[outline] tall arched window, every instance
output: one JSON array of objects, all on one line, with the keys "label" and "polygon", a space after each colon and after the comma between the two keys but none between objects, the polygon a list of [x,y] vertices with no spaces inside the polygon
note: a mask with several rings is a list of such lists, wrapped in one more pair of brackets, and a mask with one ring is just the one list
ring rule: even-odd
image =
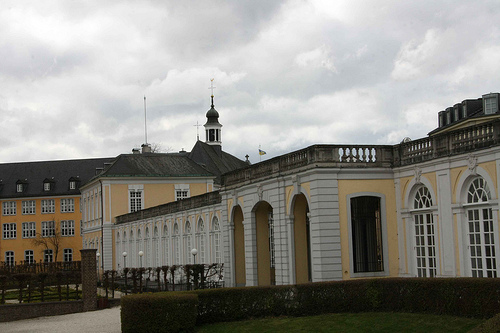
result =
[{"label": "tall arched window", "polygon": [[494,226],[492,210],[489,204],[491,194],[487,183],[481,176],[473,180],[469,186],[467,194],[467,215],[470,263],[472,277],[497,277],[494,232]]},{"label": "tall arched window", "polygon": [[157,267],[161,266],[160,263],[159,257],[160,255],[160,245],[158,231],[158,227],[156,226],[154,227],[153,240],[153,250],[154,254],[153,255],[153,259],[154,261],[152,265],[153,267]]},{"label": "tall arched window", "polygon": [[123,252],[127,252],[127,255],[129,251],[128,249],[127,236],[127,232],[125,231],[123,231],[122,244],[122,251],[117,258],[122,258],[123,262],[122,263],[124,268],[125,268],[126,260],[124,256],[123,258]]},{"label": "tall arched window", "polygon": [[173,230],[173,247],[175,262],[173,263],[177,265],[181,264],[180,248],[179,229],[179,228],[177,221],[174,225]]},{"label": "tall arched window", "polygon": [[214,263],[221,263],[221,249],[220,238],[221,240],[220,231],[220,227],[218,218],[215,215],[212,220],[211,237],[212,258]]},{"label": "tall arched window", "polygon": [[[122,249],[120,236],[120,232],[118,230],[116,233],[115,248],[116,254],[115,258],[120,258],[121,256],[122,251],[120,250]],[[119,262],[117,262],[116,266],[120,266]]]},{"label": "tall arched window", "polygon": [[135,254],[134,252],[134,257],[136,257],[136,267],[140,267],[142,264],[142,259],[139,255],[139,251],[143,251],[143,246],[142,231],[140,227],[139,227],[137,231],[136,250]]},{"label": "tall arched window", "polygon": [[150,229],[148,225],[145,230],[144,250],[145,258],[145,264],[144,262],[145,267],[150,267],[152,266],[151,261],[152,258],[151,253],[151,240]]},{"label": "tall arched window", "polygon": [[191,225],[189,220],[187,220],[185,224],[184,233],[184,246],[185,262],[188,263],[192,264],[193,262],[191,254],[192,246],[191,234],[192,232]]},{"label": "tall arched window", "polygon": [[134,230],[131,230],[130,233],[130,239],[129,241],[130,251],[128,254],[129,259],[130,257],[129,267],[135,267],[136,259],[136,254],[135,256],[136,250],[136,243],[134,238],[135,234],[134,235]]},{"label": "tall arched window", "polygon": [[206,259],[205,230],[204,223],[200,216],[197,224],[196,233],[196,245],[198,249],[199,257],[198,255],[199,259],[198,263],[202,264],[206,263]]},{"label": "tall arched window", "polygon": [[163,227],[162,241],[163,247],[163,255],[162,262],[165,266],[166,265],[169,263],[168,255],[169,257],[169,243],[168,230],[168,226],[166,223]]},{"label": "tall arched window", "polygon": [[412,213],[414,222],[415,238],[415,245],[416,267],[418,277],[435,277],[437,272],[436,248],[435,237],[435,227],[432,213],[430,210],[432,206],[432,199],[429,191],[427,187],[421,186],[416,192],[415,194]]}]

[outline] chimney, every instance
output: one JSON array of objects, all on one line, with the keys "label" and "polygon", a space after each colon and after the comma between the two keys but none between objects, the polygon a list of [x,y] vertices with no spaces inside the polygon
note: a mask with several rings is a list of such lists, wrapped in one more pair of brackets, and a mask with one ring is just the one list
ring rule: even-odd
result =
[{"label": "chimney", "polygon": [[145,153],[151,153],[151,145],[146,143],[141,145],[142,149],[142,153],[144,154]]},{"label": "chimney", "polygon": [[136,148],[133,148],[132,151],[133,154],[140,154],[140,149]]}]

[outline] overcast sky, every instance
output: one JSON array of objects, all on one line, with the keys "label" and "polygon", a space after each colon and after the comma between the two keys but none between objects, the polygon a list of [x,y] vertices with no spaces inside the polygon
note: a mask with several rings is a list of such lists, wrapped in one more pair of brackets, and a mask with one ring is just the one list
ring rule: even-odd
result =
[{"label": "overcast sky", "polygon": [[[405,137],[421,138],[437,126],[437,112],[462,100],[500,91],[500,5],[498,0],[470,1],[402,1],[398,0],[238,1],[4,1],[0,10],[0,161],[5,162],[116,156],[144,143],[144,95],[147,99],[147,140],[171,151],[190,150],[196,141],[197,123],[204,125],[206,112],[210,109],[210,79],[214,78],[215,107],[219,112],[224,150],[242,159],[248,153],[252,162],[259,162],[258,145],[267,152],[266,159],[314,144],[397,144]],[[200,139],[205,140],[204,129],[200,127]]]}]

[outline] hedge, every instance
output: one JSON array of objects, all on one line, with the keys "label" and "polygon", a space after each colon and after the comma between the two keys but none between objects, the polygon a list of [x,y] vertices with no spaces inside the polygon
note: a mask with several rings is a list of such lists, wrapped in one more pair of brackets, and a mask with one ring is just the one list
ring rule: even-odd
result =
[{"label": "hedge", "polygon": [[124,296],[121,300],[121,330],[126,333],[129,332],[139,333],[144,332],[166,332],[193,331],[196,323],[197,311],[197,295],[186,293],[161,292],[163,293],[149,293]]},{"label": "hedge", "polygon": [[[500,312],[500,279],[474,278],[384,278],[326,282],[281,286],[226,288],[200,290],[185,292],[169,292],[128,296],[122,302],[122,332],[139,331],[161,332],[160,328],[168,325],[172,332],[178,329],[191,329],[196,325],[226,321],[231,321],[270,316],[300,316],[347,312],[353,313],[374,311],[391,312],[413,312],[479,318],[490,318]],[[158,321],[162,323],[151,323]]]}]

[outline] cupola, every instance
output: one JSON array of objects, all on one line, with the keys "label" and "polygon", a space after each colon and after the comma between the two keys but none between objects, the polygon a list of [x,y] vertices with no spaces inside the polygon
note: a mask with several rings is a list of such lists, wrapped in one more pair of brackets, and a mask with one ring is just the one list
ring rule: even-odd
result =
[{"label": "cupola", "polygon": [[211,102],[211,106],[210,110],[206,113],[207,121],[204,126],[206,134],[206,143],[210,145],[214,145],[221,146],[222,142],[221,137],[221,131],[222,125],[218,122],[219,114],[214,107],[214,100],[213,89],[216,87],[213,87],[213,78],[212,80],[212,84],[210,89],[212,89]]}]

